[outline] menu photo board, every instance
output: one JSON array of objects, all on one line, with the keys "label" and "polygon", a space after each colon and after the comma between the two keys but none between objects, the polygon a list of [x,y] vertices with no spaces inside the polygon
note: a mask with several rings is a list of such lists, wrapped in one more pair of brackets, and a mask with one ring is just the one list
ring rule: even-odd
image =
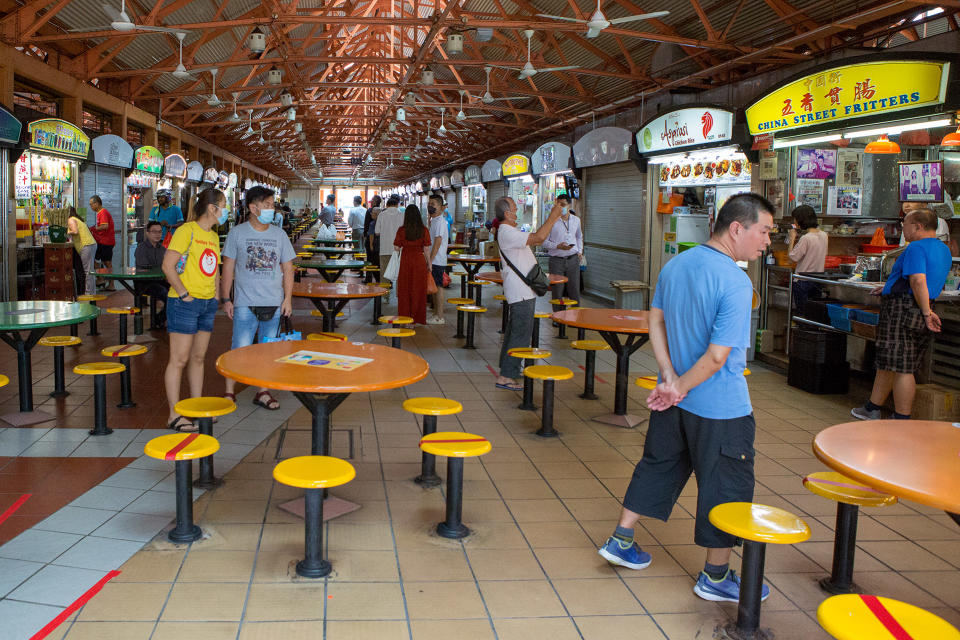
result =
[{"label": "menu photo board", "polygon": [[493,182],[502,179],[502,163],[494,158],[485,162],[481,169],[481,179],[483,183]]},{"label": "menu photo board", "polygon": [[164,174],[166,177],[183,179],[187,177],[187,164],[185,159],[179,154],[169,154],[164,160]]},{"label": "menu photo board", "polygon": [[469,185],[477,185],[481,184],[481,167],[477,165],[469,165],[464,171],[464,184]]},{"label": "menu photo board", "polygon": [[219,172],[213,167],[207,167],[203,173],[202,182],[206,184],[216,184],[219,174]]},{"label": "menu photo board", "polygon": [[534,175],[548,174],[571,170],[572,149],[568,145],[558,142],[548,142],[539,147],[532,155],[531,162],[531,170]]},{"label": "menu photo board", "polygon": [[228,188],[229,182],[229,174],[225,171],[220,171],[217,176],[216,184],[219,189],[224,189]]},{"label": "menu photo board", "polygon": [[451,172],[450,177],[450,185],[453,187],[459,187],[465,185],[465,175],[463,170],[458,169]]},{"label": "menu photo board", "polygon": [[186,180],[192,182],[198,183],[202,181],[204,171],[203,166],[200,162],[196,161],[188,162],[187,169]]},{"label": "menu photo board", "polygon": [[238,183],[238,175],[234,172],[230,172],[228,179],[228,188],[236,188]]},{"label": "menu photo board", "polygon": [[120,137],[112,134],[105,134],[93,139],[91,143],[92,151],[92,158],[94,163],[129,169],[133,161],[134,153],[132,148],[127,141]]},{"label": "menu photo board", "polygon": [[85,160],[90,149],[90,139],[82,130],[70,123],[63,120],[52,118],[48,118],[34,121],[28,124],[29,142],[30,148],[39,151],[45,151],[64,156]]},{"label": "menu photo board", "polygon": [[573,146],[574,162],[577,167],[585,167],[629,161],[629,150],[633,137],[628,130],[617,127],[599,127],[582,136]]},{"label": "menu photo board", "polygon": [[502,164],[501,173],[504,178],[515,177],[529,174],[531,167],[530,158],[524,154],[514,154],[507,157]]},{"label": "menu photo board", "polygon": [[142,146],[134,152],[134,168],[135,170],[158,175],[162,174],[164,170],[164,158],[161,152],[153,146]]},{"label": "menu photo board", "polygon": [[687,186],[733,184],[749,183],[751,179],[751,165],[744,155],[739,153],[712,156],[699,156],[682,160],[659,165],[659,185],[664,186]]}]

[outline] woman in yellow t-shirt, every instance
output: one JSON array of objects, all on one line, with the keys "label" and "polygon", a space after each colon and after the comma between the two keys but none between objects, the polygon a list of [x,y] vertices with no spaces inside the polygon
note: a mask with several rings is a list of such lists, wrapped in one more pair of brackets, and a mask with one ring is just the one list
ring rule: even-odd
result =
[{"label": "woman in yellow t-shirt", "polygon": [[95,278],[92,274],[96,247],[96,243],[84,219],[79,216],[75,208],[71,206],[69,210],[69,216],[67,222],[67,232],[71,237],[76,253],[79,257],[81,267],[77,269],[76,260],[74,266],[79,288],[89,295],[95,294]]},{"label": "woman in yellow t-shirt", "polygon": [[191,398],[202,396],[204,361],[210,338],[218,305],[220,252],[219,237],[214,227],[224,223],[229,214],[224,194],[217,189],[208,188],[199,193],[186,223],[176,230],[167,248],[162,265],[162,270],[170,285],[166,308],[167,324],[170,341],[170,353],[165,375],[165,384],[169,407],[168,426],[176,431],[197,431],[198,427],[189,420],[176,414],[174,407],[179,400],[183,369],[186,367]]}]

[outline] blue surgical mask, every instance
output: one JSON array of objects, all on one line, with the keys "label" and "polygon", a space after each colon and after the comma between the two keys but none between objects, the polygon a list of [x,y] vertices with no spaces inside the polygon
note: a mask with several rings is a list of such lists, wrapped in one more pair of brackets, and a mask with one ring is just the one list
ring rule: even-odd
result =
[{"label": "blue surgical mask", "polygon": [[567,206],[563,206],[562,205],[561,210],[562,215],[566,215],[568,211],[568,207]]},{"label": "blue surgical mask", "polygon": [[231,211],[226,207],[222,207],[220,213],[218,220],[218,225],[223,225],[227,220]]},{"label": "blue surgical mask", "polygon": [[258,221],[264,224],[271,224],[274,220],[274,209],[260,209],[258,216]]}]

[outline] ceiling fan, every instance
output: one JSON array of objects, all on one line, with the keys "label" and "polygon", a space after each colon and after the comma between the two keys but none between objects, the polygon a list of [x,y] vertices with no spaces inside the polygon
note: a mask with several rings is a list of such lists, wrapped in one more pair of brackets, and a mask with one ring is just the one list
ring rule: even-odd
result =
[{"label": "ceiling fan", "polygon": [[206,102],[209,106],[213,106],[215,107],[220,106],[223,104],[217,96],[216,93],[216,77],[218,72],[218,68],[211,68],[210,71],[212,77],[212,81],[211,88],[212,92],[211,95]]},{"label": "ceiling fan", "polygon": [[492,115],[488,114],[467,116],[463,110],[463,97],[466,91],[462,89],[458,91],[460,95],[460,108],[456,116],[456,121],[460,122],[464,121],[468,119],[479,118],[485,118],[492,117]]},{"label": "ceiling fan", "polygon": [[[486,75],[486,89],[484,94],[482,95],[481,100],[484,104],[489,104],[498,101],[521,100],[529,99],[529,96],[518,96],[494,98],[490,92],[490,73],[493,67],[491,66],[484,67]],[[508,69],[513,70],[513,67]]]},{"label": "ceiling fan", "polygon": [[171,73],[175,78],[182,79],[192,79],[196,73],[201,73],[207,71],[213,71],[215,74],[215,69],[212,67],[198,68],[187,70],[183,63],[182,54],[183,39],[186,35],[186,33],[182,31],[176,31],[175,34],[179,41],[179,59],[177,67]]},{"label": "ceiling fan", "polygon": [[71,32],[77,33],[103,31],[109,29],[123,32],[136,30],[143,31],[149,31],[169,33],[176,33],[182,30],[167,27],[163,27],[140,25],[134,24],[125,11],[125,0],[121,0],[121,8],[119,12],[112,6],[108,4],[102,5],[103,12],[112,20],[109,26],[101,26],[85,29],[72,29]]},{"label": "ceiling fan", "polygon": [[445,108],[441,108],[441,124],[437,131],[438,135],[444,135],[448,132],[467,132],[470,130],[464,129],[447,129],[444,124],[444,116]]},{"label": "ceiling fan", "polygon": [[[519,78],[521,80],[531,77],[539,73],[564,71],[581,68],[575,65],[571,66],[552,67],[540,69],[536,69],[531,62],[531,40],[535,31],[530,29],[522,31],[527,39],[527,61],[520,71]],[[494,67],[511,70],[516,70],[513,67],[490,65]]]},{"label": "ceiling fan", "polygon": [[546,14],[535,14],[539,17],[551,18],[557,20],[582,23],[588,26],[585,38],[595,38],[601,31],[609,26],[634,21],[645,20],[669,15],[670,11],[660,11],[643,14],[629,16],[608,20],[602,12],[600,5],[602,0],[597,0],[597,8],[595,12],[589,20]]}]

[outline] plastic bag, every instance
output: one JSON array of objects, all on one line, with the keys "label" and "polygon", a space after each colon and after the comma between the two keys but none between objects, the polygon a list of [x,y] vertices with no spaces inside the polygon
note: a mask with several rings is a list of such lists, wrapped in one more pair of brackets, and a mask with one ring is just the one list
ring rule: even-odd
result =
[{"label": "plastic bag", "polygon": [[400,265],[401,253],[400,251],[394,250],[383,274],[384,278],[393,282],[395,282],[398,278]]}]

